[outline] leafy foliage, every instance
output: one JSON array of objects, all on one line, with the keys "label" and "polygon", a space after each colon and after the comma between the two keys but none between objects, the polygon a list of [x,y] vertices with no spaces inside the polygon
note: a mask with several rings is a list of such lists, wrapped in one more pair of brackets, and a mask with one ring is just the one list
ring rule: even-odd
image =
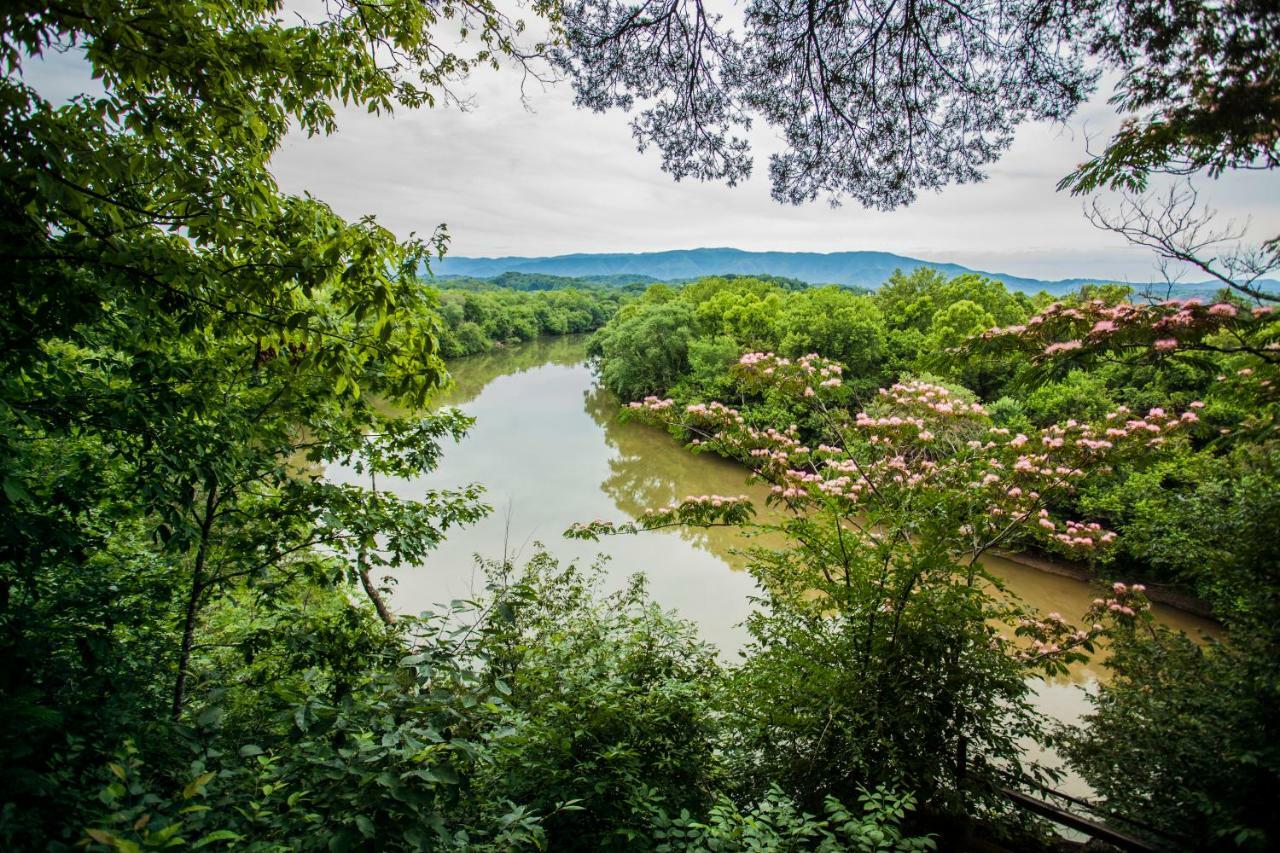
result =
[{"label": "leafy foliage", "polygon": [[1267,850],[1279,830],[1271,803],[1280,787],[1280,756],[1277,752],[1275,633],[1252,624],[1240,623],[1227,643],[1202,647],[1184,636],[1157,629],[1116,642],[1110,663],[1117,677],[1099,694],[1085,730],[1068,740],[1068,756],[1113,809],[1159,831],[1151,837],[1159,844],[1187,849],[1230,848],[1246,850]]},{"label": "leafy foliage", "polygon": [[695,314],[686,303],[678,301],[660,302],[641,300],[618,314],[616,320],[598,334],[592,348],[602,356],[601,377],[608,388],[623,397],[636,397],[662,390],[674,383],[689,367],[689,347],[695,335]]},{"label": "leafy foliage", "polygon": [[1085,2],[1087,28],[1079,34],[1089,41],[1091,51],[1124,71],[1111,101],[1130,117],[1103,151],[1062,180],[1060,187],[1080,193],[1103,187],[1145,190],[1150,172],[1170,171],[1188,173],[1206,168],[1212,177],[1234,168],[1274,168],[1280,165],[1280,134],[1277,130],[1277,40],[1280,36],[1280,12],[1266,2],[1153,2],[1149,0],[1129,0],[1119,3]]},{"label": "leafy foliage", "polygon": [[492,663],[494,683],[506,685],[513,712],[508,721],[513,733],[503,741],[481,785],[489,787],[493,797],[513,800],[544,816],[541,824],[553,849],[642,849],[650,840],[649,811],[657,804],[702,815],[719,785],[716,745],[720,726],[711,709],[723,681],[714,651],[700,642],[692,625],[677,621],[646,598],[643,578],[637,575],[627,588],[607,596],[593,595],[600,574],[583,573],[572,566],[561,568],[542,554],[517,575],[501,565],[490,566],[499,584],[492,630],[486,637],[481,650]]},{"label": "leafy foliage", "polygon": [[[240,685],[273,675],[337,716],[379,634],[359,602],[366,594],[389,621],[373,571],[421,562],[447,529],[483,514],[478,487],[434,491],[418,502],[325,481],[322,466],[344,463],[368,475],[414,476],[434,467],[441,442],[461,436],[469,422],[454,411],[411,413],[444,381],[434,297],[417,279],[420,265],[445,247],[445,232],[401,242],[370,219],[346,222],[318,199],[281,194],[267,165],[288,129],[331,133],[337,101],[379,111],[434,103],[468,68],[517,54],[517,25],[488,4],[328,6],[316,21],[283,20],[275,3],[90,3],[73,8],[25,4],[3,10],[0,158],[0,252],[11,275],[0,325],[0,528],[0,636],[5,757],[0,836],[8,847],[70,846],[83,838],[94,770],[132,742],[156,778],[125,785],[139,797],[180,784],[191,730],[215,724],[217,696],[229,696],[237,722],[256,734],[268,713]],[[49,50],[82,56],[101,92],[52,105],[24,82],[27,60]],[[317,628],[310,645],[289,629],[272,642],[289,615]],[[328,741],[300,742],[292,757],[319,763]],[[441,25],[449,20],[475,37],[455,51]],[[323,672],[304,687],[284,661]],[[333,660],[357,650],[347,673]]]},{"label": "leafy foliage", "polygon": [[839,8],[788,0],[759,0],[745,5],[740,35],[700,0],[575,0],[563,9],[564,41],[553,54],[557,65],[572,77],[579,104],[599,112],[616,108],[635,112],[631,128],[640,148],[658,147],[663,169],[674,176],[739,182],[754,166],[744,132],[757,119],[777,129],[787,146],[768,163],[773,197],[783,203],[852,198],[865,206],[890,209],[914,202],[919,191],[981,180],[1025,121],[1067,119],[1091,92],[1103,70],[1119,75],[1111,101],[1125,121],[1105,149],[1062,180],[1060,187],[1086,193],[1103,187],[1143,190],[1152,172],[1191,173],[1205,168],[1214,177],[1231,168],[1274,168],[1279,162],[1276,85],[1280,17],[1271,3],[1246,0],[1225,3],[1079,0],[1055,4],[1024,2],[862,2]]},{"label": "leafy foliage", "polygon": [[763,851],[809,849],[820,851],[854,850],[859,851],[924,851],[937,849],[932,836],[907,837],[898,825],[916,805],[912,795],[895,795],[882,788],[859,795],[862,814],[853,814],[832,797],[825,802],[826,818],[820,819],[798,810],[779,788],[773,786],[760,802],[746,809],[740,809],[727,799],[719,801],[704,820],[696,820],[685,811],[673,819],[662,812],[654,822],[654,838],[658,843],[656,850]]}]

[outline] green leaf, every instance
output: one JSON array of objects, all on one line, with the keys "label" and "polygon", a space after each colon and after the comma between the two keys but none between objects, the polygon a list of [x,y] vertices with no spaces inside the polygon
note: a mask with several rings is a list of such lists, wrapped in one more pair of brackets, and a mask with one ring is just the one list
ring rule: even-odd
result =
[{"label": "green leaf", "polygon": [[224,710],[220,707],[214,705],[203,710],[197,717],[197,724],[203,727],[215,727],[220,723],[224,715]]},{"label": "green leaf", "polygon": [[1,484],[5,495],[12,503],[28,503],[32,501],[32,497],[21,481],[11,477],[6,476]]},{"label": "green leaf", "polygon": [[193,847],[198,849],[217,842],[227,841],[228,842],[237,842],[241,841],[245,838],[239,834],[227,829],[217,830],[202,837],[194,843]]},{"label": "green leaf", "polygon": [[198,795],[203,793],[203,787],[217,775],[215,771],[208,771],[198,776],[189,783],[183,790],[183,798],[188,800]]}]

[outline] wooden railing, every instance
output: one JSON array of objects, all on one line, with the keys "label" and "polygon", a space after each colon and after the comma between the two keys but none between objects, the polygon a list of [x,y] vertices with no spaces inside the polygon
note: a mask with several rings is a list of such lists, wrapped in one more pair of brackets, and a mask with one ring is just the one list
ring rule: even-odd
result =
[{"label": "wooden railing", "polygon": [[[1174,849],[1180,846],[1177,838],[1160,829],[1128,816],[1110,811],[1100,804],[1055,790],[1029,777],[1006,774],[1012,785],[998,787],[999,792],[1016,806],[1059,824],[1110,844],[1122,850],[1146,852]],[[1158,843],[1116,828],[1115,823],[1120,823],[1142,832],[1145,836],[1163,839],[1165,843]],[[1033,788],[1050,799],[1036,797],[1016,788],[1012,784]],[[1087,812],[1088,816],[1080,814],[1069,807],[1055,804],[1050,798]]]}]

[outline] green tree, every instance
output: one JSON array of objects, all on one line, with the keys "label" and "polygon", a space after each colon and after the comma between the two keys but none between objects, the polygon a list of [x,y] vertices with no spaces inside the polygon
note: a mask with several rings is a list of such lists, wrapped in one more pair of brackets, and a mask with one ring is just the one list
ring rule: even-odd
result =
[{"label": "green tree", "polygon": [[493,664],[492,677],[509,689],[511,735],[499,743],[491,765],[477,780],[495,803],[510,798],[540,815],[550,850],[650,849],[652,841],[649,813],[658,807],[702,815],[719,786],[718,721],[713,705],[721,689],[722,674],[713,649],[697,640],[695,625],[677,621],[647,598],[643,576],[634,576],[625,588],[607,595],[599,594],[600,574],[559,565],[542,553],[520,570],[498,564],[489,566],[495,599],[503,607],[480,647]]},{"label": "green tree", "polygon": [[951,303],[933,315],[925,340],[925,349],[940,354],[941,350],[955,349],[975,335],[995,326],[995,318],[982,305],[968,299],[962,299]]},{"label": "green tree", "polygon": [[885,320],[871,297],[855,294],[838,287],[827,287],[800,292],[789,297],[779,319],[780,351],[788,355],[798,356],[810,353],[818,353],[841,362],[848,368],[850,377],[855,377],[873,387],[881,382],[880,370],[885,354]]},{"label": "green tree", "polygon": [[976,274],[966,273],[954,277],[937,288],[937,308],[941,310],[962,300],[974,303],[990,314],[996,325],[1013,325],[1026,319],[1031,312],[1031,301],[1023,294],[1009,291],[1002,282]]},{"label": "green tree", "polygon": [[981,392],[986,391],[983,385],[984,373],[988,372],[987,365],[974,358],[963,360],[956,357],[961,346],[970,339],[996,325],[994,316],[976,302],[960,298],[934,314],[922,343],[918,362],[920,369],[933,371],[940,375]]},{"label": "green tree", "polygon": [[613,324],[600,332],[593,345],[600,358],[600,376],[607,388],[623,399],[631,399],[663,391],[673,386],[687,370],[689,347],[696,335],[696,320],[693,310],[683,301],[647,302],[634,305]]},{"label": "green tree", "polygon": [[1022,397],[1023,410],[1037,424],[1059,423],[1069,419],[1092,420],[1098,418],[1117,405],[1106,374],[1100,371],[1073,370],[1059,381],[1044,384],[1025,393]]},{"label": "green tree", "polygon": [[[346,222],[319,200],[280,193],[268,165],[288,130],[324,134],[335,129],[335,101],[383,111],[435,103],[466,70],[515,53],[516,25],[486,3],[432,7],[400,1],[373,9],[343,3],[328,7],[313,21],[283,17],[277,3],[182,1],[159,3],[17,4],[1,11],[0,254],[10,275],[0,325],[0,529],[0,612],[3,676],[5,766],[0,834],[11,848],[72,845],[81,839],[92,771],[131,738],[172,775],[175,745],[228,683],[205,642],[221,611],[238,595],[271,610],[295,599],[300,584],[338,591],[350,609],[366,596],[391,620],[373,573],[388,565],[419,563],[445,527],[480,513],[476,490],[439,491],[419,503],[324,481],[315,466],[348,463],[364,475],[414,476],[434,466],[440,440],[460,434],[466,421],[455,414],[390,415],[368,402],[373,393],[412,408],[443,381],[433,297],[417,280],[422,263],[445,247],[445,232],[402,242],[370,219]],[[102,90],[55,106],[25,82],[29,58],[51,50],[81,56]],[[474,34],[455,50],[443,20]]]},{"label": "green tree", "polygon": [[707,298],[699,300],[695,287],[688,289],[681,295],[695,302],[700,328],[712,336],[723,335],[737,341],[741,350],[754,349],[771,349],[778,346],[778,317],[784,303],[779,292],[754,293],[737,287],[721,289]]},{"label": "green tree", "polygon": [[933,314],[937,309],[934,296],[946,282],[945,276],[937,270],[925,266],[914,270],[908,275],[897,269],[875,293],[875,299],[885,317],[890,329],[896,330],[913,328],[923,333],[928,329]]},{"label": "green tree", "polygon": [[689,371],[687,382],[698,396],[713,396],[730,392],[732,384],[730,372],[732,367],[738,360],[741,353],[741,347],[734,339],[724,336],[712,338],[700,337],[691,342],[689,348]]}]

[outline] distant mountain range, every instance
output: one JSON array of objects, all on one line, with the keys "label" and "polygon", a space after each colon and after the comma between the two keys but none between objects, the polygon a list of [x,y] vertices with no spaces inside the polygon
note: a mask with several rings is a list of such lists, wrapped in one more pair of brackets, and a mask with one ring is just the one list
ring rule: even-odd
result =
[{"label": "distant mountain range", "polygon": [[[1043,290],[1060,295],[1084,284],[1108,281],[1100,278],[1075,278],[1050,281],[978,270],[951,263],[929,261],[883,252],[862,251],[827,253],[795,252],[752,252],[729,248],[701,248],[642,253],[575,254],[546,257],[473,258],[448,256],[433,265],[435,275],[491,278],[510,271],[572,277],[647,277],[673,282],[718,274],[766,274],[798,279],[815,284],[828,283],[876,289],[898,268],[906,272],[922,267],[931,267],[949,275],[975,272],[1003,282],[1011,289],[1032,293]],[[1187,282],[1178,285],[1178,294],[1211,293],[1220,287],[1213,282]],[[1268,288],[1280,288],[1280,282],[1267,281]]]}]

